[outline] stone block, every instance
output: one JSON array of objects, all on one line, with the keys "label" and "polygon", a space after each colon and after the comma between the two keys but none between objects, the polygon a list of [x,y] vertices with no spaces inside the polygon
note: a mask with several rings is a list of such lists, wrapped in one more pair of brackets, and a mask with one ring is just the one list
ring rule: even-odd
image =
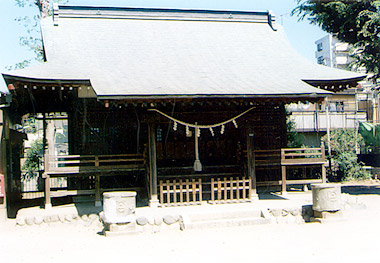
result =
[{"label": "stone block", "polygon": [[294,208],[290,210],[290,214],[293,216],[295,216],[299,215],[299,209],[295,208]]},{"label": "stone block", "polygon": [[53,222],[58,222],[59,220],[59,219],[58,215],[52,215],[48,218],[50,218],[49,221],[50,222],[55,223]]},{"label": "stone block", "polygon": [[274,217],[280,217],[282,214],[282,209],[272,209],[271,212]]},{"label": "stone block", "polygon": [[25,223],[25,218],[23,217],[17,217],[16,220],[16,224],[20,226],[25,226],[26,222]]},{"label": "stone block", "polygon": [[34,224],[34,217],[32,216],[28,216],[30,217],[26,217],[25,221],[28,226],[29,224],[29,226]]},{"label": "stone block", "polygon": [[143,226],[147,224],[148,223],[148,219],[147,218],[142,216],[143,217],[140,217],[136,219],[136,223],[141,226]]},{"label": "stone block", "polygon": [[176,218],[170,215],[167,215],[163,217],[163,222],[168,225],[169,225],[173,224],[177,222]]},{"label": "stone block", "polygon": [[43,223],[44,219],[44,217],[40,216],[36,216],[34,219],[34,223],[37,225],[41,225]]},{"label": "stone block", "polygon": [[163,222],[163,220],[161,216],[155,216],[154,219],[154,223],[155,225],[160,226]]}]

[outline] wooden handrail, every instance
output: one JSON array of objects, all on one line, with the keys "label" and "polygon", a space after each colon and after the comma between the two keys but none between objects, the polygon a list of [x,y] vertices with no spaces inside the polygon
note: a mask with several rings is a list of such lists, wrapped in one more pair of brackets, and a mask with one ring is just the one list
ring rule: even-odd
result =
[{"label": "wooden handrail", "polygon": [[46,156],[46,164],[45,171],[48,175],[49,172],[55,172],[53,173],[62,172],[64,175],[65,171],[67,172],[73,172],[81,170],[84,172],[94,170],[100,171],[103,169],[114,169],[114,170],[126,168],[134,166],[137,163],[144,165],[145,160],[142,154],[118,154],[116,155],[68,155]]}]

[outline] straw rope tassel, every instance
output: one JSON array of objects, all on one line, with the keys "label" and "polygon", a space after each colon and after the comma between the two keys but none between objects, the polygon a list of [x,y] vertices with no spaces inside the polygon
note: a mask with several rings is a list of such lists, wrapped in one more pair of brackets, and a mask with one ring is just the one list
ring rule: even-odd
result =
[{"label": "straw rope tassel", "polygon": [[199,159],[199,149],[198,142],[199,128],[195,128],[195,156],[194,167],[194,171],[200,172],[201,170],[202,172],[202,165]]}]

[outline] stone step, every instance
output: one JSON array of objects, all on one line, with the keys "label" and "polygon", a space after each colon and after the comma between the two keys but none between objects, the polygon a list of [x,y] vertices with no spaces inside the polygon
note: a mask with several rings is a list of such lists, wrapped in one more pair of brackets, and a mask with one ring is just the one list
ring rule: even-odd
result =
[{"label": "stone step", "polygon": [[255,225],[270,224],[272,220],[268,219],[259,217],[255,217],[251,218],[241,218],[227,219],[211,220],[192,222],[184,222],[183,226],[184,230],[193,229],[219,228],[220,227],[231,227],[242,226]]},{"label": "stone step", "polygon": [[188,217],[191,222],[211,221],[214,220],[236,219],[253,218],[261,218],[262,216],[261,210],[257,209],[258,210],[252,210],[230,211],[219,211],[203,213],[195,214],[189,214]]}]

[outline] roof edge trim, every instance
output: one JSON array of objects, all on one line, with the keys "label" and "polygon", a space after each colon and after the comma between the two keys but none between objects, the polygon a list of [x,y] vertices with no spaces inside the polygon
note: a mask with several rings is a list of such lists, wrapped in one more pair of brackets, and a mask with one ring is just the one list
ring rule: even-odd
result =
[{"label": "roof edge trim", "polygon": [[60,18],[116,18],[121,19],[125,18],[144,19],[149,19],[153,20],[157,19],[176,20],[184,20],[211,21],[209,20],[236,22],[236,21],[253,22],[265,22],[275,31],[275,15],[273,15],[271,11],[259,11],[217,10],[191,9],[161,8],[126,7],[85,6],[56,5],[53,9],[54,24],[57,25]]}]

